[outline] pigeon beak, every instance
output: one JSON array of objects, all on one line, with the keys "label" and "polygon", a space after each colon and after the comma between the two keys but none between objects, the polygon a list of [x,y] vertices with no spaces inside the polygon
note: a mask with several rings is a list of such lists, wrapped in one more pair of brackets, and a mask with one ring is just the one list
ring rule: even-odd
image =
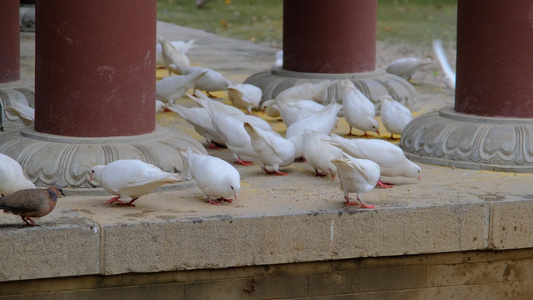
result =
[{"label": "pigeon beak", "polygon": [[265,106],[262,110],[262,114],[265,115],[266,113],[266,108]]},{"label": "pigeon beak", "polygon": [[421,180],[421,176],[419,174],[418,179],[420,182]]},{"label": "pigeon beak", "polygon": [[379,136],[380,134],[380,132],[378,128],[376,131],[376,132]]},{"label": "pigeon beak", "polygon": [[235,193],[234,195],[234,199],[236,202],[237,198],[237,195]]}]

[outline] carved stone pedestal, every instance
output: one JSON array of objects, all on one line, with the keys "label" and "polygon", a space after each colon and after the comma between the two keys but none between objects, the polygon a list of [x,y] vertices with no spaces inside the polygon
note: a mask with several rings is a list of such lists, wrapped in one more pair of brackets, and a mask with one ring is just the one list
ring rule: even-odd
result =
[{"label": "carved stone pedestal", "polygon": [[[301,84],[307,81],[318,82],[329,79],[336,80],[350,79],[362,93],[375,103],[378,111],[380,107],[379,100],[380,95],[388,94],[401,103],[413,110],[417,110],[416,103],[416,91],[410,83],[401,77],[387,73],[383,70],[378,70],[370,72],[346,73],[314,73],[298,72],[286,70],[279,67],[273,67],[273,69],[257,73],[246,79],[245,83],[256,85],[263,90],[263,100],[273,99],[281,92],[288,88]],[[336,101],[340,100],[337,94],[336,85],[332,85],[328,90],[324,98]]]},{"label": "carved stone pedestal", "polygon": [[403,131],[400,145],[409,159],[425,163],[463,168],[516,172],[533,172],[533,118],[503,118],[479,116],[455,112],[451,106],[438,112],[427,113],[411,121]]},{"label": "carved stone pedestal", "polygon": [[5,107],[13,106],[15,103],[19,103],[33,107],[34,107],[35,96],[33,82],[30,82],[30,78],[28,76],[24,76],[21,80],[4,84],[0,84],[0,124],[3,131],[8,132],[17,131],[24,127],[24,123],[15,115],[5,110]]},{"label": "carved stone pedestal", "polygon": [[[189,146],[205,153],[205,148],[196,140],[184,134],[160,126],[152,133],[134,136],[94,138],[68,137],[36,132],[32,127],[25,127],[20,131],[0,135],[0,152],[12,157],[21,164],[29,180],[40,186],[46,186],[56,184],[66,187],[70,194],[91,193],[98,193],[102,189],[94,189],[97,183],[89,181],[92,167],[99,164],[106,164],[119,159],[138,159],[157,166],[165,171],[183,173],[188,171],[186,160],[180,151],[185,150]],[[191,182],[183,182],[172,185],[176,189],[189,187],[195,183]]]}]

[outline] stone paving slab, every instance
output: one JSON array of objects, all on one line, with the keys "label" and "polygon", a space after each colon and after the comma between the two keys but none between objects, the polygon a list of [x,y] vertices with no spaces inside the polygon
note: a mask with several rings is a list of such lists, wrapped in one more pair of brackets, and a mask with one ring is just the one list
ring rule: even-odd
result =
[{"label": "stone paving slab", "polygon": [[100,226],[76,212],[64,206],[59,206],[45,219],[37,221],[40,227],[23,227],[16,216],[4,214],[0,219],[0,254],[4,259],[0,260],[0,281],[24,280],[28,279],[100,274],[100,241],[101,237]]}]

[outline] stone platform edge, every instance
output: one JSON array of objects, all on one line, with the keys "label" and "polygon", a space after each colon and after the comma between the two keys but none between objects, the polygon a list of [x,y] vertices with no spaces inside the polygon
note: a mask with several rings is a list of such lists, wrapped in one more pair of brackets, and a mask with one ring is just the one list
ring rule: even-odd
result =
[{"label": "stone platform edge", "polygon": [[0,260],[0,282],[59,277],[94,275],[108,275],[210,269],[341,260],[355,258],[382,257],[481,250],[500,250],[533,248],[532,221],[533,206],[531,200],[515,201],[491,201],[483,203],[436,206],[403,207],[369,210],[347,210],[310,212],[303,214],[286,214],[252,217],[237,217],[229,215],[212,216],[207,218],[173,219],[158,221],[100,224],[84,217],[80,213],[63,208],[53,226],[28,228],[6,223],[0,231],[0,252],[5,259]]}]

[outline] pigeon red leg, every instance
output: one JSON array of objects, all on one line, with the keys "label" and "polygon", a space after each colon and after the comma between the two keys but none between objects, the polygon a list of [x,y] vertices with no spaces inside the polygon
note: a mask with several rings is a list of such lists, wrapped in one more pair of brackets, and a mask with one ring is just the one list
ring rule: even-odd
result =
[{"label": "pigeon red leg", "polygon": [[359,198],[358,196],[357,198],[358,202],[351,202],[349,198],[350,197],[346,195],[345,198],[346,202],[345,205],[358,205],[357,209],[358,208],[366,208],[371,209],[376,207],[373,205],[367,205],[362,202]]},{"label": "pigeon red leg", "polygon": [[216,202],[211,199],[208,197],[207,199],[209,204],[212,205],[221,205],[221,204],[220,202]]},{"label": "pigeon red leg", "polygon": [[251,161],[247,161],[243,160],[239,157],[237,161],[235,161],[235,163],[245,166],[250,166],[255,164]]},{"label": "pigeon red leg", "polygon": [[274,173],[274,176],[288,176],[289,174],[290,173],[285,173],[281,172],[278,170],[272,173]]},{"label": "pigeon red leg", "polygon": [[345,205],[349,206],[350,205],[359,205],[359,203],[355,202],[351,202],[348,195],[344,195],[346,196],[344,197],[346,201]]},{"label": "pigeon red leg", "polygon": [[33,220],[29,217],[23,216],[21,216],[22,220],[27,224],[25,226],[35,227],[36,226],[40,226],[36,224],[35,224]]},{"label": "pigeon red leg", "polygon": [[367,205],[364,203],[362,201],[358,196],[357,199],[361,205],[359,208],[363,208],[372,209],[376,207],[373,205]]},{"label": "pigeon red leg", "polygon": [[213,142],[209,142],[209,147],[214,150],[226,149],[227,147],[223,145]]},{"label": "pigeon red leg", "polygon": [[385,188],[383,189],[391,188],[395,185],[391,183],[386,183],[382,181],[381,180],[380,178],[377,183],[380,187]]},{"label": "pigeon red leg", "polygon": [[352,136],[356,136],[356,135],[352,133],[352,126],[350,126],[350,130],[348,134],[345,135],[345,137]]},{"label": "pigeon red leg", "polygon": [[263,165],[261,168],[265,173],[267,175],[271,175],[275,172],[268,171]]},{"label": "pigeon red leg", "polygon": [[210,149],[216,150],[220,150],[221,148],[216,146],[214,143],[210,142],[209,145]]},{"label": "pigeon red leg", "polygon": [[327,173],[323,172],[320,172],[319,174],[318,169],[315,169],[315,177],[323,177],[327,176]]},{"label": "pigeon red leg", "polygon": [[361,137],[371,137],[371,135],[369,135],[365,130],[364,133]]},{"label": "pigeon red leg", "polygon": [[233,201],[233,199],[229,199],[221,197],[219,198],[220,202],[227,202],[232,203]]},{"label": "pigeon red leg", "polygon": [[114,202],[124,203],[120,200],[119,201],[120,197],[121,196],[117,196],[117,197],[112,198],[106,201],[105,204],[110,204]]},{"label": "pigeon red leg", "polygon": [[121,206],[128,206],[135,207],[135,204],[133,204],[134,201],[138,199],[138,197],[134,198],[131,198],[133,199],[129,202],[128,203],[124,203],[122,202],[117,205]]},{"label": "pigeon red leg", "polygon": [[275,171],[268,171],[265,167],[261,167],[261,168],[266,174],[267,175],[282,176],[286,176],[290,175],[288,173],[284,173],[277,170]]}]

